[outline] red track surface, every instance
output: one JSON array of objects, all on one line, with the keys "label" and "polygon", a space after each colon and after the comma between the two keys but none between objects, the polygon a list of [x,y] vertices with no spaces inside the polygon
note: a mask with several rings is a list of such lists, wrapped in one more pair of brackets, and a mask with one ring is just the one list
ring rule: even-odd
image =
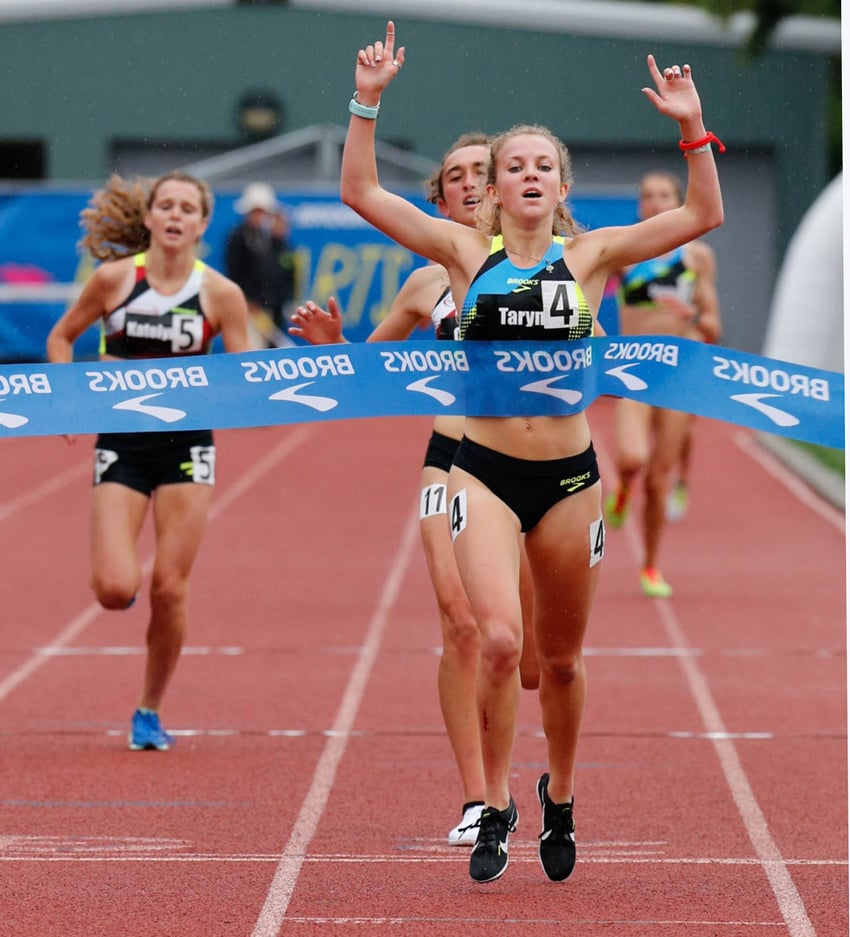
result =
[{"label": "red track surface", "polygon": [[[0,610],[0,936],[9,937],[108,935],[207,937],[356,934],[670,937],[846,937],[848,929],[845,558],[843,516],[797,485],[741,429],[705,420],[699,421],[691,512],[664,540],[663,569],[676,591],[671,601],[647,600],[639,592],[637,526],[611,533],[588,641],[589,699],[577,781],[576,808],[579,863],[565,885],[548,883],[537,863],[535,781],[545,766],[536,697],[523,696],[513,787],[521,818],[505,877],[482,887],[467,878],[468,851],[444,845],[463,796],[439,714],[436,687],[438,624],[419,543],[415,507],[428,421],[411,419],[319,424],[219,433],[219,480],[212,517],[192,585],[190,638],[163,715],[179,742],[170,754],[127,752],[125,735],[140,683],[147,601],[122,614],[101,612],[87,588],[89,437],[70,447],[56,438],[0,441]],[[603,477],[611,479],[611,401],[601,400],[592,412]]]}]

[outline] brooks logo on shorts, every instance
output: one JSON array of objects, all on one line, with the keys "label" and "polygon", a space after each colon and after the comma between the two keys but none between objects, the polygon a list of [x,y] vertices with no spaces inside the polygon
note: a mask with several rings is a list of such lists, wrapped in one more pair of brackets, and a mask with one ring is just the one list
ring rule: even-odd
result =
[{"label": "brooks logo on shorts", "polygon": [[560,484],[562,486],[568,486],[568,491],[573,492],[578,490],[585,486],[590,478],[591,474],[589,471],[580,475],[571,477],[569,478],[561,479]]}]

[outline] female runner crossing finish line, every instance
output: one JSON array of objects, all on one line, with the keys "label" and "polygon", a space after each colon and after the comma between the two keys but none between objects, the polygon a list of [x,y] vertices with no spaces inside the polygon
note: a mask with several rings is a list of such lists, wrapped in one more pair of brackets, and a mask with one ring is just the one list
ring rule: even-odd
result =
[{"label": "female runner crossing finish line", "polygon": [[[556,882],[568,878],[575,864],[573,793],[577,748],[586,693],[582,647],[604,548],[599,473],[585,413],[557,417],[466,417],[464,435],[449,475],[450,519],[459,571],[481,632],[482,654],[479,694],[486,804],[469,864],[472,879],[484,883],[500,877],[507,867],[509,834],[515,830],[518,814],[509,786],[519,689],[518,668],[523,638],[519,593],[519,533],[523,531],[534,583],[534,627],[540,666],[540,700],[550,766],[536,785],[543,818],[538,852],[545,875]],[[404,66],[404,48],[396,50],[394,25],[389,22],[385,38],[357,51],[354,95],[342,163],[341,196],[364,219],[403,246],[447,268],[454,298],[462,306],[459,339],[575,341],[593,335],[605,284],[613,272],[693,240],[723,222],[722,200],[710,143],[689,65],[659,69],[652,55],[646,60],[654,87],[641,89],[658,111],[676,121],[689,154],[687,195],[681,207],[630,226],[578,232],[563,205],[571,182],[567,150],[544,126],[519,126],[493,140],[481,231],[431,216],[379,185],[373,140],[383,92]],[[503,307],[540,313],[527,319],[532,325],[505,327],[499,313]]]}]

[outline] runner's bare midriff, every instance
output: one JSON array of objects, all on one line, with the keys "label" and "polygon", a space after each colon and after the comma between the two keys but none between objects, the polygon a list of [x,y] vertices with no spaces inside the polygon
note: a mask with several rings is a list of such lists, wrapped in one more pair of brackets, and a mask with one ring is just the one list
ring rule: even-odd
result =
[{"label": "runner's bare midriff", "polygon": [[538,461],[565,458],[584,452],[591,443],[590,429],[585,414],[553,417],[549,416],[492,418],[488,417],[467,417],[465,433],[468,438],[482,445],[514,458]]}]

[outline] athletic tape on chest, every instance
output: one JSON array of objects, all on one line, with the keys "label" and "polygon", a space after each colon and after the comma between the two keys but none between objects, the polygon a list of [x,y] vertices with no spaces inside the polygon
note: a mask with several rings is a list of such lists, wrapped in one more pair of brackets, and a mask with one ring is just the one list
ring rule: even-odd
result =
[{"label": "athletic tape on chest", "polygon": [[835,448],[844,448],[844,375],[682,339],[653,336],[613,336],[557,345],[535,342],[436,342],[366,343],[284,349],[195,357],[46,365],[0,365],[0,437],[252,427],[355,418],[422,415],[528,416],[570,414],[585,410],[599,395],[625,397]]}]

